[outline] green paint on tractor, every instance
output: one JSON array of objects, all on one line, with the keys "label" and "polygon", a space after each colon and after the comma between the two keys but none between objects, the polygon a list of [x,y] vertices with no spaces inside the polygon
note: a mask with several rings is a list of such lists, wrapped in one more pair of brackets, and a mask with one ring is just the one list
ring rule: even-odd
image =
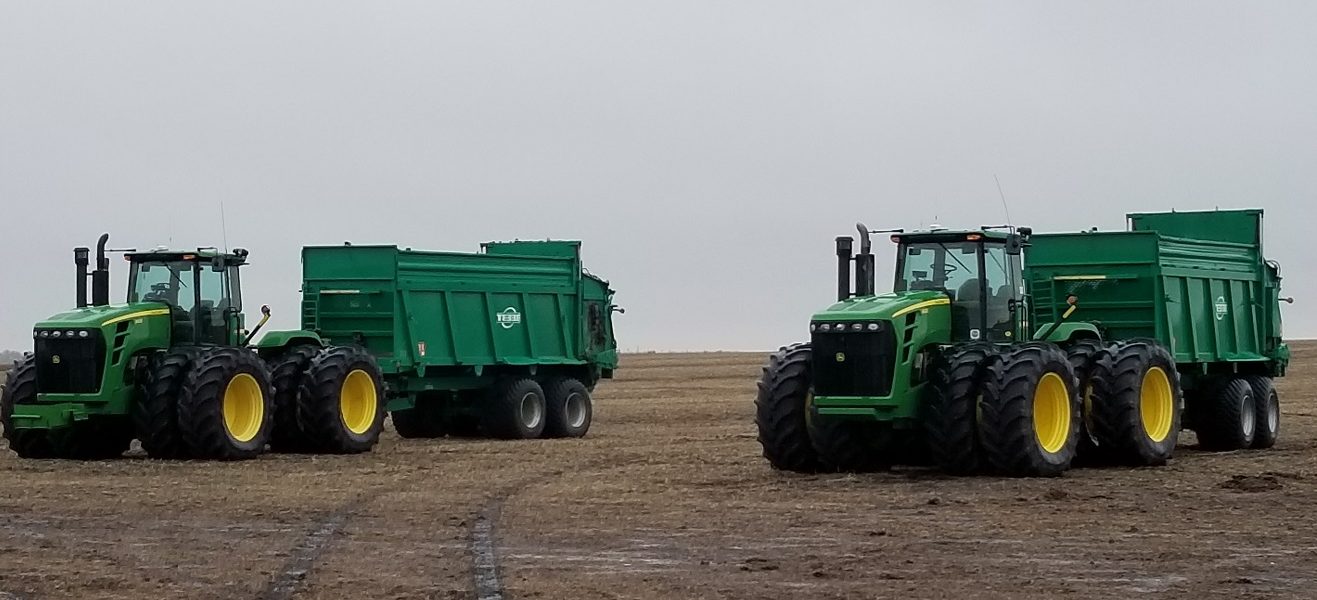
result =
[{"label": "green paint on tractor", "polygon": [[757,419],[766,457],[775,467],[790,470],[866,470],[901,462],[932,462],[951,472],[970,473],[986,469],[1013,475],[1054,475],[1066,469],[1077,452],[1090,452],[1132,464],[1159,464],[1170,458],[1180,426],[1196,429],[1206,446],[1229,448],[1273,444],[1280,416],[1271,378],[1283,375],[1290,355],[1281,337],[1279,267],[1263,257],[1261,210],[1131,214],[1127,231],[1035,234],[1028,228],[988,227],[972,230],[887,231],[897,246],[892,293],[875,294],[871,232],[861,224],[859,253],[851,237],[837,238],[838,301],[810,318],[811,342],[787,347],[771,358],[760,385]]}]

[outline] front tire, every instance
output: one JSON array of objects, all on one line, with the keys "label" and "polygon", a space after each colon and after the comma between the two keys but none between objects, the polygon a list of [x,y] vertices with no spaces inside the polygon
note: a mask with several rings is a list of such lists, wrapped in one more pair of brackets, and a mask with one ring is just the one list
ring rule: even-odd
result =
[{"label": "front tire", "polygon": [[152,357],[146,383],[139,391],[132,415],[135,435],[150,458],[173,459],[186,458],[189,454],[189,449],[183,438],[179,423],[178,408],[183,384],[200,351],[194,347],[177,347],[167,352],[159,353]]},{"label": "front tire", "polygon": [[950,474],[967,475],[976,472],[982,466],[978,437],[978,407],[989,362],[995,359],[998,351],[992,344],[972,343],[951,348],[938,354],[934,360],[928,387],[928,395],[923,406],[923,423],[929,451],[934,464],[942,471]]},{"label": "front tire", "polygon": [[37,396],[35,356],[27,356],[21,362],[16,362],[0,395],[0,423],[3,427],[3,436],[8,442],[10,450],[14,451],[19,457],[37,459],[54,457],[55,453],[46,430],[14,428],[12,418],[16,405],[35,404]]},{"label": "front tire", "polygon": [[252,352],[242,348],[216,347],[204,350],[197,357],[183,384],[178,405],[178,416],[182,436],[193,457],[202,459],[233,460],[251,459],[262,453],[269,440],[273,419],[270,378],[266,365]]},{"label": "front tire", "polygon": [[811,397],[811,346],[807,343],[784,347],[770,357],[757,384],[758,393],[755,401],[758,436],[764,456],[774,469],[806,473],[816,472],[819,467],[818,456],[811,442],[808,424],[808,414]]},{"label": "front tire", "polygon": [[344,346],[326,348],[316,355],[303,378],[298,398],[298,416],[302,431],[307,435],[315,449],[322,452],[344,454],[367,452],[377,444],[383,426],[385,403],[382,385],[382,376],[375,358],[362,348]]},{"label": "front tire", "polygon": [[1063,352],[1054,345],[1046,343],[1026,343],[1012,347],[990,366],[980,411],[980,436],[988,463],[996,470],[1008,476],[1057,476],[1069,468],[1075,456],[1078,440],[1080,412],[1073,371]]}]

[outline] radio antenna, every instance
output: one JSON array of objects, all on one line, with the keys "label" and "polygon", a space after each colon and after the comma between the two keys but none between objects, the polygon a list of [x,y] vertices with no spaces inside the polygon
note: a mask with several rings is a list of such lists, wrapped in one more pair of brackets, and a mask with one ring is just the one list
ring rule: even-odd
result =
[{"label": "radio antenna", "polygon": [[229,251],[229,247],[227,241],[227,232],[224,201],[220,202],[221,215],[222,237],[224,248],[226,255]]},{"label": "radio antenna", "polygon": [[1012,224],[1013,222],[1010,216],[1007,202],[999,180],[995,172],[993,175],[1005,213],[1006,219],[1008,224]]}]

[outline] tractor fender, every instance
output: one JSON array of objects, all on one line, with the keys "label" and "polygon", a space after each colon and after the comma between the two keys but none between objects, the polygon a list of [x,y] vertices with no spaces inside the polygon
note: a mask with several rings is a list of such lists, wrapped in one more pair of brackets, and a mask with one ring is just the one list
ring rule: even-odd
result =
[{"label": "tractor fender", "polygon": [[1044,340],[1039,337],[1051,327],[1052,323],[1043,323],[1033,335],[1033,339],[1040,341],[1046,341],[1058,343],[1084,338],[1102,339],[1096,324],[1085,322],[1071,322],[1061,324]]},{"label": "tractor fender", "polygon": [[287,348],[300,345],[313,345],[321,348],[325,345],[324,340],[315,331],[299,330],[290,330],[288,331],[272,331],[265,334],[255,345],[256,350],[263,356],[274,355]]}]

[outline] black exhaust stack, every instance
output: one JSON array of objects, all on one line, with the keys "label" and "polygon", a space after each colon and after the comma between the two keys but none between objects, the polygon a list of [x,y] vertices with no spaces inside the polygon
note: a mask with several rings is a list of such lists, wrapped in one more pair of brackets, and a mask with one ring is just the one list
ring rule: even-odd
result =
[{"label": "black exhaust stack", "polygon": [[92,296],[91,305],[96,306],[104,306],[109,304],[109,263],[105,248],[110,234],[106,233],[101,235],[97,244],[96,268],[92,273]]},{"label": "black exhaust stack", "polygon": [[88,271],[89,261],[89,249],[85,247],[78,247],[74,249],[74,258],[76,269],[76,307],[83,308],[88,305],[87,292],[87,282],[89,275]]},{"label": "black exhaust stack", "polygon": [[852,255],[853,247],[853,239],[848,236],[840,236],[836,238],[836,250],[838,262],[838,300],[841,301],[848,299],[851,295],[851,289],[850,264],[853,259]]},{"label": "black exhaust stack", "polygon": [[860,252],[854,257],[855,265],[855,296],[869,296],[875,294],[875,265],[874,256],[871,251],[871,245],[870,232],[863,223],[857,223],[857,229],[860,235]]}]

